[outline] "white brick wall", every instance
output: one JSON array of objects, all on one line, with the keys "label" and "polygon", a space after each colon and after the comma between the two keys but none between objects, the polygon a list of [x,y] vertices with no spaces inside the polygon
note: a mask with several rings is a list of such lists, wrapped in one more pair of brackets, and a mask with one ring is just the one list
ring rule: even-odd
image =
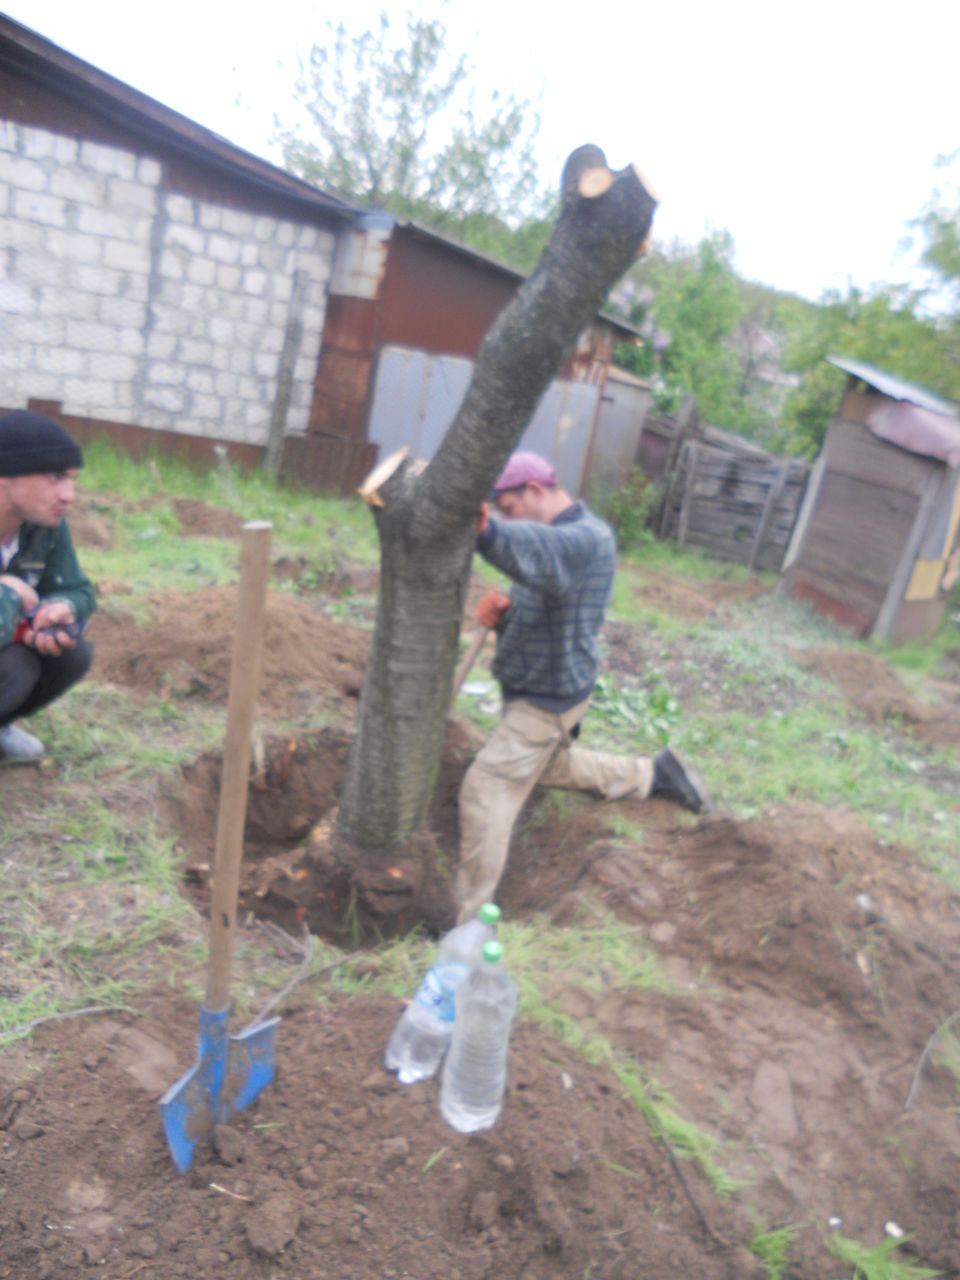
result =
[{"label": "white brick wall", "polygon": [[[255,215],[162,190],[161,163],[129,151],[0,120],[0,403],[23,407],[31,396],[62,400],[65,412],[260,444],[266,444],[295,271],[305,271],[309,284],[287,427],[290,433],[306,431],[336,241],[331,233],[284,219]],[[351,266],[365,256],[356,245]]]}]

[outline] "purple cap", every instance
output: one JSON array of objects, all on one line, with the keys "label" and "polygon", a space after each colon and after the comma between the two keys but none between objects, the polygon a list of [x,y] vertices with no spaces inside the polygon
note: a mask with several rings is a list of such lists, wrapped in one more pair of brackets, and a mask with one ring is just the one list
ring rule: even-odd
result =
[{"label": "purple cap", "polygon": [[537,454],[525,450],[512,453],[490,491],[494,496],[505,491],[520,488],[533,481],[546,486],[554,485],[558,482],[555,471],[549,462]]}]

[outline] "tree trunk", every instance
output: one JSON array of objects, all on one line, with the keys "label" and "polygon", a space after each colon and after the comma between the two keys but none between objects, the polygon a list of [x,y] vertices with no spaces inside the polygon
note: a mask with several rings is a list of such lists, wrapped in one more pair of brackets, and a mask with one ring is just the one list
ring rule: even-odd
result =
[{"label": "tree trunk", "polygon": [[657,202],[633,166],[612,174],[599,147],[583,146],[569,156],[562,175],[562,208],[554,232],[537,266],[485,336],[464,403],[432,461],[424,468],[406,459],[380,486],[375,507],[381,550],[381,581],[375,628],[339,812],[339,834],[358,846],[385,848],[414,834],[426,815],[438,770],[475,537],[475,513],[581,331],[597,314],[612,286],[643,247]]}]

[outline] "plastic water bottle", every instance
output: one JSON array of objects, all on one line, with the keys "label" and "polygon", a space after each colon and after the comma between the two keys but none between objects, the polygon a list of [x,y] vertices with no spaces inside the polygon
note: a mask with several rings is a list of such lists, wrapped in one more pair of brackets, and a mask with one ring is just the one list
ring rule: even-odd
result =
[{"label": "plastic water bottle", "polygon": [[396,1072],[401,1083],[408,1084],[429,1078],[435,1074],[451,1041],[455,1015],[454,993],[461,982],[479,960],[483,944],[491,940],[501,912],[494,903],[482,905],[476,917],[459,925],[445,935],[440,943],[433,963],[395,1027],[387,1044],[384,1060],[387,1068]]},{"label": "plastic water bottle", "polygon": [[452,1042],[442,1075],[439,1105],[444,1119],[457,1130],[468,1133],[492,1127],[501,1113],[506,1085],[509,1038],[517,1000],[516,985],[501,966],[502,946],[497,940],[484,944],[480,964],[474,967],[458,988],[456,998],[456,1017]]}]

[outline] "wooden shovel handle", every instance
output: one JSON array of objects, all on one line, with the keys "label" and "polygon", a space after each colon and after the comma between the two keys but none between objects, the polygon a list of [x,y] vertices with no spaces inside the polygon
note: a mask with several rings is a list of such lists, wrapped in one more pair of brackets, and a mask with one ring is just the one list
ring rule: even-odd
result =
[{"label": "wooden shovel handle", "polygon": [[473,666],[486,640],[488,633],[488,628],[479,625],[470,643],[468,650],[457,669],[454,678],[451,696],[451,709],[454,703],[462,685]]},{"label": "wooden shovel handle", "polygon": [[242,856],[254,715],[260,677],[265,597],[269,566],[268,556],[272,526],[271,522],[245,522],[242,533],[238,611],[231,665],[226,732],[222,766],[213,885],[210,913],[209,962],[205,1008],[214,1013],[228,1006],[231,957],[235,929],[240,865]]}]

